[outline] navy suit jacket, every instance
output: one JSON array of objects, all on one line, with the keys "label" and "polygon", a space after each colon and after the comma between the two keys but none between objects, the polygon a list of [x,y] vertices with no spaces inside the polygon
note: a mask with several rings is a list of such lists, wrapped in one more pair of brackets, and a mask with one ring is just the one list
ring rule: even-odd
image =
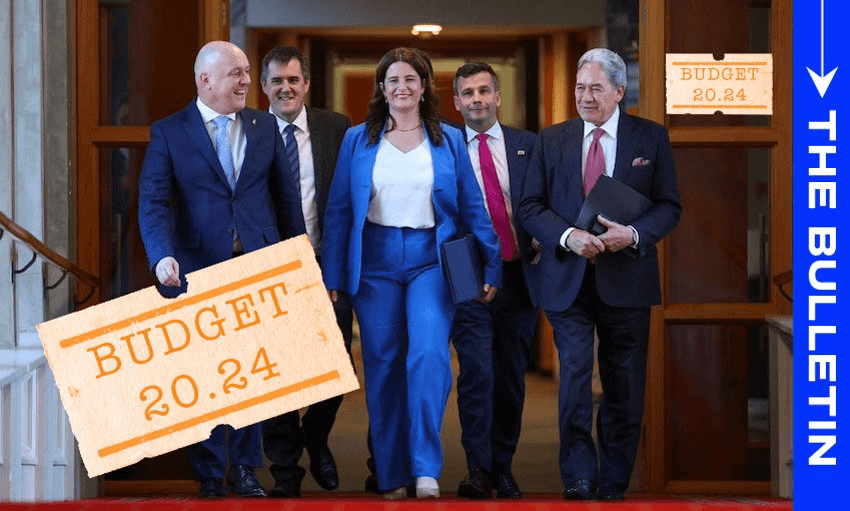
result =
[{"label": "navy suit jacket", "polygon": [[304,226],[297,189],[285,155],[284,146],[273,115],[247,108],[238,112],[247,141],[245,155],[235,190],[231,190],[194,100],[186,108],[152,125],[151,136],[140,177],[139,208],[139,224],[151,271],[163,257],[173,256],[180,265],[182,288],[163,289],[164,294],[175,295],[185,290],[184,274],[232,258],[233,228],[237,228],[244,251],[252,251],[272,244],[282,239],[304,233]]},{"label": "navy suit jacket", "polygon": [[[339,155],[326,212],[322,242],[323,277],[328,290],[344,290],[354,296],[359,288],[362,256],[362,235],[371,195],[372,175],[379,144],[370,144],[368,131],[365,122],[347,130]],[[484,281],[498,288],[501,284],[501,259],[498,240],[484,205],[482,195],[474,174],[461,131],[441,123],[443,137],[441,146],[430,144],[434,171],[434,184],[432,196],[438,252],[440,243],[454,239],[460,232],[472,232],[475,236],[485,264]]]},{"label": "navy suit jacket", "polygon": [[[621,112],[617,136],[617,152],[613,178],[625,183],[651,200],[654,206],[630,224],[639,232],[638,250],[625,249],[615,253],[603,253],[597,257],[595,266],[597,290],[603,301],[611,306],[626,307],[643,307],[660,303],[660,287],[656,244],[677,225],[681,212],[675,167],[667,130],[659,124]],[[546,128],[540,134],[531,159],[519,211],[522,224],[544,247],[540,262],[542,273],[539,292],[532,295],[537,305],[547,310],[562,311],[570,307],[578,294],[588,260],[559,247],[561,234],[577,219],[584,200],[582,181],[582,155],[583,121],[578,118]]]},{"label": "navy suit jacket", "polygon": [[520,204],[526,179],[528,166],[537,137],[534,133],[501,125],[505,140],[510,186],[511,207],[513,214],[513,223],[516,234],[519,251],[523,265],[524,275],[529,294],[533,294],[539,291],[539,287],[536,282],[539,278],[539,266],[530,264],[537,252],[532,248],[532,236],[522,227],[519,217]]}]

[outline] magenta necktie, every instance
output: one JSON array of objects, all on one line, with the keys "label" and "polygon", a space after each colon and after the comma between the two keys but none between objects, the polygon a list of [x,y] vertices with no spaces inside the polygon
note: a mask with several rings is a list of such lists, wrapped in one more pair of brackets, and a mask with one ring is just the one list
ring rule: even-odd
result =
[{"label": "magenta necktie", "polygon": [[593,133],[593,139],[589,148],[586,160],[584,178],[584,192],[586,196],[595,185],[599,177],[605,173],[605,157],[599,139],[605,132],[600,128],[596,128]]},{"label": "magenta necktie", "polygon": [[506,260],[511,260],[515,252],[515,242],[506,207],[493,160],[487,141],[489,135],[480,132],[476,137],[479,141],[478,151],[483,183],[488,207],[493,225],[500,241],[502,258]]}]

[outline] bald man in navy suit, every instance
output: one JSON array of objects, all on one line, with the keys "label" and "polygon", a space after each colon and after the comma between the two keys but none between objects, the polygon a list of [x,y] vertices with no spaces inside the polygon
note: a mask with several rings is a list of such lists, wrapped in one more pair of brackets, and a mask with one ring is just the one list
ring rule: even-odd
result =
[{"label": "bald man in navy suit", "polygon": [[[534,295],[551,323],[560,361],[559,417],[560,437],[560,469],[567,499],[623,500],[634,465],[642,421],[651,306],[661,302],[656,244],[677,225],[681,212],[673,154],[666,129],[659,124],[626,114],[618,108],[626,87],[626,67],[621,57],[607,49],[599,48],[586,52],[578,62],[575,95],[580,118],[558,124],[541,131],[531,160],[519,212],[522,225],[542,244],[540,291]],[[598,236],[574,226],[587,192],[601,172],[624,183],[648,198],[653,206],[626,226],[598,217],[608,231]],[[599,340],[598,353],[599,372],[604,394],[597,416],[598,447],[591,437],[593,406],[591,387],[595,330]]]},{"label": "bald man in navy suit", "polygon": [[[248,59],[240,48],[226,41],[214,41],[202,46],[194,66],[197,96],[186,108],[152,125],[151,136],[140,177],[139,214],[140,231],[151,269],[158,281],[162,295],[173,297],[187,290],[186,274],[305,232],[296,185],[285,156],[284,147],[273,115],[244,107],[250,81]],[[264,497],[265,493],[255,477],[253,468],[262,466],[261,426],[257,424],[238,429],[216,426],[208,439],[187,448],[190,463],[201,485],[199,495],[203,498],[223,497],[230,491],[241,497]]]}]

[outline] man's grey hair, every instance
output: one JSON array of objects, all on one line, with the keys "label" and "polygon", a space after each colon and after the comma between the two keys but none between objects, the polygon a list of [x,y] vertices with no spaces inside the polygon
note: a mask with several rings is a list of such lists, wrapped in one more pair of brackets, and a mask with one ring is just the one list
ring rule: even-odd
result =
[{"label": "man's grey hair", "polygon": [[606,48],[594,48],[584,53],[578,61],[578,65],[577,69],[581,69],[582,66],[587,63],[595,63],[600,65],[608,77],[609,81],[615,89],[621,85],[626,87],[627,83],[627,74],[625,62],[618,54]]}]

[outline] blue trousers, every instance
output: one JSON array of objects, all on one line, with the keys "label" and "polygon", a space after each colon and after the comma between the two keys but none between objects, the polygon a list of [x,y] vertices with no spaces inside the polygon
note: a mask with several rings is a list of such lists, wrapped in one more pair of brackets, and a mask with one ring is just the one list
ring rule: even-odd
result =
[{"label": "blue trousers", "polygon": [[469,301],[458,305],[454,318],[451,335],[460,368],[457,383],[457,401],[462,434],[461,438],[470,471],[477,468],[496,475],[510,474],[512,461],[520,435],[525,393],[525,374],[528,366],[530,347],[536,324],[537,310],[531,302],[525,283],[522,262],[517,260],[503,263],[502,285],[493,301],[486,304],[476,301]]},{"label": "blue trousers", "polygon": [[[643,411],[650,316],[650,307],[626,308],[609,306],[602,301],[597,292],[594,269],[589,264],[580,291],[574,303],[565,311],[545,311],[553,329],[553,336],[559,354],[560,372],[559,396],[560,468],[563,483],[568,486],[578,479],[585,479],[597,484],[601,490],[623,492],[627,489],[637,453]],[[594,444],[591,434],[593,407],[591,384],[593,368],[594,326],[599,339],[597,358],[604,396],[600,404],[596,423],[598,448]]]},{"label": "blue trousers", "polygon": [[441,427],[452,381],[448,338],[454,307],[439,262],[434,229],[417,229],[386,227],[366,222],[363,233],[363,255],[359,288],[352,301],[360,327],[365,386],[371,439],[379,488],[384,491],[410,485],[419,476],[439,478],[442,467]]}]

